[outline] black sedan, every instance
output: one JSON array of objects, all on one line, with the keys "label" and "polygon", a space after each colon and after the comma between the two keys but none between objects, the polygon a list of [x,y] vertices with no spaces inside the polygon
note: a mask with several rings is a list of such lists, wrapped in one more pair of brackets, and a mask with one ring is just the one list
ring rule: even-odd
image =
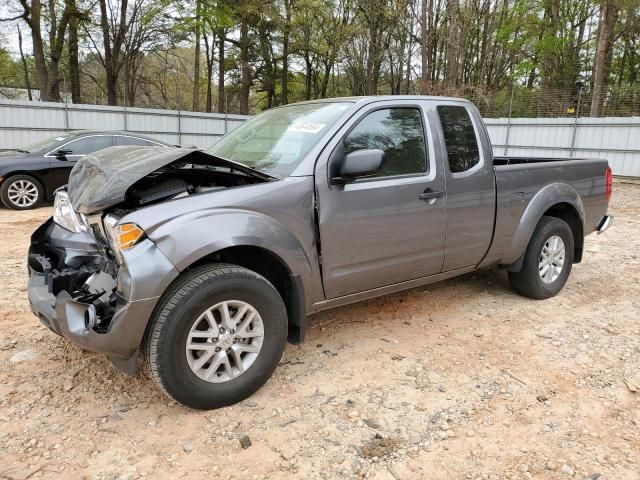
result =
[{"label": "black sedan", "polygon": [[60,134],[21,149],[7,150],[0,151],[0,199],[7,208],[23,210],[34,208],[44,201],[51,200],[56,189],[66,184],[71,170],[80,157],[116,145],[167,146],[171,145],[142,135],[126,132],[77,131]]}]

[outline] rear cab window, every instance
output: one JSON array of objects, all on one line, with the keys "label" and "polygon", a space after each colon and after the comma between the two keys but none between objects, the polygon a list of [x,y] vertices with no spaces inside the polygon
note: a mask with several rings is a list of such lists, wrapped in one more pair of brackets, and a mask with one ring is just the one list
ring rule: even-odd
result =
[{"label": "rear cab window", "polygon": [[384,159],[380,170],[372,177],[384,177],[406,175],[424,174],[427,170],[426,143],[422,115],[418,107],[391,107],[373,111],[364,116],[346,136],[343,141],[344,153],[348,154],[359,150],[378,149],[384,151]]},{"label": "rear cab window", "polygon": [[464,106],[452,105],[438,105],[437,110],[442,128],[447,154],[449,168],[452,173],[459,173],[468,171],[480,163],[480,153],[477,141],[477,136],[470,116],[468,111]]}]

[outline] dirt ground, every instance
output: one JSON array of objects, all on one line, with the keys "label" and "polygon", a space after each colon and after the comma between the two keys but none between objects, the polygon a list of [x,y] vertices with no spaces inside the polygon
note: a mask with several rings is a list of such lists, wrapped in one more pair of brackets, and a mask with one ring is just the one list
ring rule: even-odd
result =
[{"label": "dirt ground", "polygon": [[[616,184],[611,211],[617,217],[611,231],[587,237],[583,264],[576,265],[563,292],[551,300],[535,301],[517,296],[509,289],[505,275],[484,271],[423,288],[316,315],[303,346],[288,346],[277,373],[256,395],[238,405],[210,412],[192,411],[168,401],[144,374],[132,378],[113,369],[103,357],[84,351],[41,326],[29,311],[26,295],[26,252],[30,233],[51,213],[51,206],[30,212],[0,211],[0,477],[127,479],[147,478],[274,479],[286,478],[465,479],[640,479],[640,186]],[[252,445],[244,449],[239,439],[248,435]]]}]

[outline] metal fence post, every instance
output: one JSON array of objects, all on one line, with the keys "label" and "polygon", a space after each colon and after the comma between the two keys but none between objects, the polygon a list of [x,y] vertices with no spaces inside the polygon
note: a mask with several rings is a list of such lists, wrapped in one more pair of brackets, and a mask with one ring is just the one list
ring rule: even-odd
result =
[{"label": "metal fence post", "polygon": [[504,156],[507,156],[508,152],[509,144],[509,138],[511,126],[512,107],[513,103],[514,89],[513,85],[512,85],[510,98],[509,109],[507,124],[507,128],[505,141],[504,152]]},{"label": "metal fence post", "polygon": [[182,144],[182,140],[181,121],[181,112],[182,111],[178,110],[178,144],[180,145]]},{"label": "metal fence post", "polygon": [[582,89],[578,89],[578,97],[574,120],[573,128],[572,132],[570,148],[570,157],[573,158],[575,151],[575,142],[577,134],[578,124],[578,119],[580,111],[581,101]]},{"label": "metal fence post", "polygon": [[65,122],[65,131],[69,131],[69,117],[68,102],[65,96],[64,112]]},{"label": "metal fence post", "polygon": [[224,134],[225,136],[228,131],[228,95],[226,91],[224,92],[225,98],[225,108],[224,127]]}]

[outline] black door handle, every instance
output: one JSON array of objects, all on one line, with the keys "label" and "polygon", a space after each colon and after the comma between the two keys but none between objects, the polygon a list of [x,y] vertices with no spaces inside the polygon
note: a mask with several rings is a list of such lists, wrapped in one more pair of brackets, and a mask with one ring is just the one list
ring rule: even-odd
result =
[{"label": "black door handle", "polygon": [[419,194],[419,199],[424,200],[436,199],[444,196],[444,192],[442,191],[433,191],[429,190]]}]

